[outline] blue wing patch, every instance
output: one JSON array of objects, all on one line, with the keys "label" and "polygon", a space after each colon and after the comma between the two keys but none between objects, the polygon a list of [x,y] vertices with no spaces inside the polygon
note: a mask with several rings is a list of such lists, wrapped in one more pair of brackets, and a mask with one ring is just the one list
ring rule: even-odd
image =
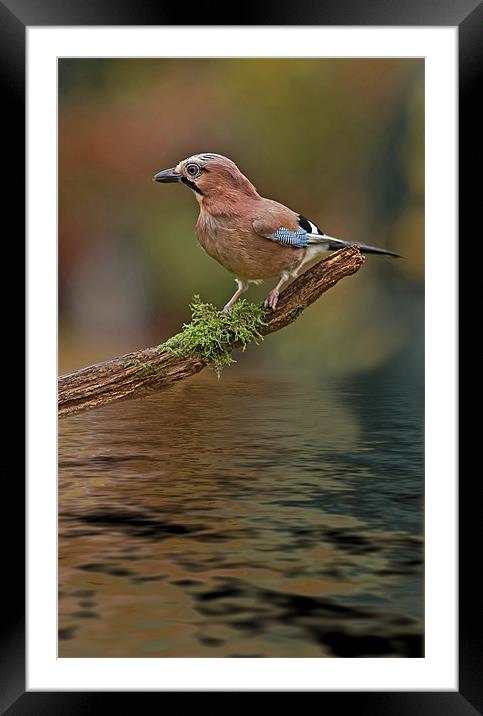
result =
[{"label": "blue wing patch", "polygon": [[273,239],[282,244],[292,246],[296,248],[305,248],[308,244],[308,233],[302,228],[295,232],[289,230],[284,227],[280,227],[273,235]]}]

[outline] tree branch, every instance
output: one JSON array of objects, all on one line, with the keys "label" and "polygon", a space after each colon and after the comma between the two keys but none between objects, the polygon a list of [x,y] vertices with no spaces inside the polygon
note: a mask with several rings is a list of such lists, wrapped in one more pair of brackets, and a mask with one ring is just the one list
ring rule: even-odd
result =
[{"label": "tree branch", "polygon": [[[161,353],[158,346],[138,351],[61,376],[58,382],[59,416],[68,415],[123,399],[138,398],[163,388],[197,373],[207,366],[199,357],[181,357],[172,353]],[[343,278],[353,274],[363,265],[364,258],[356,245],[338,251],[318,263],[297,278],[281,293],[276,310],[265,317],[266,325],[259,331],[264,335],[277,331],[296,320],[302,311]],[[233,343],[233,348],[240,347]]]}]

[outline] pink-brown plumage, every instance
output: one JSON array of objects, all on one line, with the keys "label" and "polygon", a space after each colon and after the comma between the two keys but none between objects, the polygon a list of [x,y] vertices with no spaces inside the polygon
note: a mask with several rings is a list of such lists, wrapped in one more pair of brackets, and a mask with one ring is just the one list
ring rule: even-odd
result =
[{"label": "pink-brown plumage", "polygon": [[[225,307],[227,311],[247,288],[250,281],[259,281],[274,277],[282,277],[270,294],[266,304],[274,308],[278,299],[279,289],[304,261],[308,249],[282,245],[267,239],[282,226],[291,231],[297,231],[299,227],[297,214],[287,207],[275,201],[261,197],[254,186],[240,171],[233,161],[221,155],[211,154],[199,154],[182,161],[172,170],[167,170],[156,175],[156,181],[182,181],[194,191],[200,206],[200,212],[196,226],[197,239],[206,253],[216,260],[235,276],[238,284],[238,290]],[[192,176],[189,167],[198,167],[198,172]]]},{"label": "pink-brown plumage", "polygon": [[290,210],[274,201],[262,198],[258,197],[242,198],[238,207],[235,201],[228,206],[221,201],[217,203],[217,213],[214,214],[200,202],[200,213],[196,226],[197,237],[204,250],[238,278],[250,281],[280,276],[283,271],[293,271],[303,258],[306,250],[286,246],[276,245],[255,231],[254,227],[259,221],[265,224],[267,232],[274,233],[281,225],[296,231],[297,215]]},{"label": "pink-brown plumage", "polygon": [[[162,182],[181,182],[193,190],[200,206],[200,212],[196,227],[197,238],[205,251],[234,275],[239,288],[224,308],[226,312],[247,288],[250,282],[275,277],[280,279],[268,295],[265,305],[275,309],[281,288],[306,264],[324,252],[336,249],[348,244],[325,234],[311,222],[280,203],[260,196],[251,182],[242,173],[233,161],[221,155],[207,153],[192,156],[178,163],[177,167],[157,173],[153,179]],[[377,248],[361,245],[361,249],[373,253],[392,253]]]}]

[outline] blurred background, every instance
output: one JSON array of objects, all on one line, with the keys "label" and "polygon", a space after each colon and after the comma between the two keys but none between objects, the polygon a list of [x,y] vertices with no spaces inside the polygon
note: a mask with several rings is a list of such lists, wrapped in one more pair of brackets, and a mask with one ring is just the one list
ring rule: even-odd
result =
[{"label": "blurred background", "polygon": [[[191,192],[180,186],[163,186],[152,182],[153,174],[196,152],[217,152],[231,157],[262,194],[282,202],[316,222],[325,232],[343,239],[378,245],[405,255],[403,261],[370,256],[360,273],[339,285],[288,328],[270,337],[262,348],[250,350],[242,358],[245,365],[291,372],[292,368],[331,377],[345,377],[401,364],[418,382],[422,380],[424,271],[424,61],[411,59],[286,59],[63,59],[59,60],[59,368],[63,372],[163,341],[190,318],[189,303],[194,293],[222,307],[235,288],[231,275],[201,251],[193,232],[199,208]],[[248,299],[261,300],[270,289],[267,283],[249,290]]]},{"label": "blurred background", "polygon": [[[194,234],[199,205],[186,187],[154,184],[152,175],[197,152],[214,152],[229,155],[264,195],[285,203],[337,238],[374,244],[405,255],[403,260],[371,255],[357,274],[339,283],[291,325],[237,356],[238,364],[224,370],[220,381],[211,370],[143,399],[115,403],[59,421],[59,655],[63,657],[241,656],[280,657],[418,657],[424,655],[423,544],[424,474],[424,60],[239,59],[61,59],[59,69],[59,370],[65,372],[162,342],[189,320],[193,293],[222,307],[234,289],[233,277],[200,249]],[[271,286],[251,287],[247,298],[261,301]]]}]

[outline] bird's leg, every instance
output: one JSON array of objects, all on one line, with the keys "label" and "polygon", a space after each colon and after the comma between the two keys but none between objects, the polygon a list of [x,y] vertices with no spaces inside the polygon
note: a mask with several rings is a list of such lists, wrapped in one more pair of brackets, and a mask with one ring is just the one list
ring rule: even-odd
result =
[{"label": "bird's leg", "polygon": [[287,272],[283,272],[279,281],[275,287],[271,290],[268,296],[264,302],[264,306],[273,310],[276,308],[280,292],[282,288],[290,279],[290,274]]},{"label": "bird's leg", "polygon": [[232,297],[224,307],[221,312],[225,314],[229,312],[234,304],[243,293],[248,289],[249,285],[248,281],[245,281],[241,279],[236,278],[235,280],[238,286],[237,290]]}]

